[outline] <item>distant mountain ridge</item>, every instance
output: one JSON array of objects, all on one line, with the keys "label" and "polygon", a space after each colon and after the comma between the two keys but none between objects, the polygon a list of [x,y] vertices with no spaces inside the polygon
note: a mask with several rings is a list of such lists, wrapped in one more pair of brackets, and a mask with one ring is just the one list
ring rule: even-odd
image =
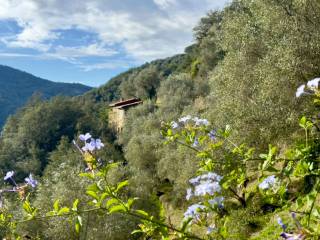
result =
[{"label": "distant mountain ridge", "polygon": [[39,93],[45,98],[49,98],[58,95],[73,96],[80,95],[92,89],[91,87],[80,84],[74,83],[60,83],[54,82],[40,78],[26,72],[6,66],[0,64],[0,129],[4,123],[6,119],[9,115],[14,113],[18,108],[23,106],[31,96],[35,93]]}]

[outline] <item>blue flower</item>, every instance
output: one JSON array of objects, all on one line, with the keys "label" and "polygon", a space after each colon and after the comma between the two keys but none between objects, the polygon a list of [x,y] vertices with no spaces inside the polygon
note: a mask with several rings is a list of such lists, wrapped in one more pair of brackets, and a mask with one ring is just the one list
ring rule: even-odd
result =
[{"label": "blue flower", "polygon": [[297,98],[304,94],[305,93],[304,89],[305,91],[305,85],[304,84],[302,85],[297,88],[296,95]]},{"label": "blue flower", "polygon": [[84,147],[82,147],[82,150],[86,152],[91,151],[89,152],[93,152],[95,149],[95,147],[92,143],[91,145],[91,141],[90,143],[86,143]]},{"label": "blue flower", "polygon": [[186,220],[191,218],[192,219],[198,220],[200,217],[200,213],[201,211],[206,209],[207,208],[203,205],[199,204],[194,204],[190,206],[189,206],[187,210],[184,214],[184,219]]},{"label": "blue flower", "polygon": [[209,172],[206,174],[204,174],[191,179],[189,181],[194,187],[194,195],[197,196],[213,195],[218,192],[221,192],[221,189],[220,182],[222,178],[223,177],[213,172]]},{"label": "blue flower", "polygon": [[308,81],[307,86],[312,89],[317,89],[320,81],[320,78],[315,78],[315,79]]},{"label": "blue flower", "polygon": [[175,129],[179,127],[179,124],[177,122],[173,121],[171,122],[171,126],[174,130]]},{"label": "blue flower", "polygon": [[298,231],[294,233],[295,232],[291,232],[289,233],[285,232],[286,226],[282,221],[281,218],[278,217],[277,221],[278,223],[283,229],[284,230],[280,235],[283,239],[290,240],[302,240],[306,238],[306,236],[304,234],[302,228],[301,230],[301,225],[299,221],[296,219],[296,215],[293,211],[291,214],[291,215],[298,229]]},{"label": "blue flower", "polygon": [[206,233],[207,235],[211,234],[215,229],[216,231],[216,227],[214,225],[210,225],[212,226],[207,227],[207,232]]},{"label": "blue flower", "polygon": [[193,193],[191,188],[188,188],[187,191],[186,200],[190,200],[190,199],[193,195]]},{"label": "blue flower", "polygon": [[284,231],[286,229],[286,225],[285,225],[280,217],[278,217],[277,219],[277,223],[283,228]]},{"label": "blue flower", "polygon": [[84,151],[88,151],[92,152],[96,150],[100,150],[100,149],[105,146],[104,145],[100,139],[96,139],[96,140],[93,138],[90,139],[92,140],[88,143],[86,142],[84,147],[81,149]]},{"label": "blue flower", "polygon": [[8,172],[7,172],[5,177],[4,178],[5,181],[9,179],[13,179],[12,178],[14,175],[15,174],[14,171],[10,171]]},{"label": "blue flower", "polygon": [[277,179],[276,179],[275,175],[272,175],[270,176],[263,180],[264,181],[260,183],[259,186],[260,189],[265,190],[271,188],[277,183]]},{"label": "blue flower", "polygon": [[38,181],[34,179],[33,178],[31,173],[30,172],[29,177],[25,178],[25,182],[33,188],[37,186],[38,185]]},{"label": "blue flower", "polygon": [[303,234],[296,234],[286,233],[284,232],[279,235],[284,239],[289,240],[301,240],[305,239],[305,235]]},{"label": "blue flower", "polygon": [[103,147],[104,147],[104,145],[100,139],[96,139],[95,142],[95,148],[99,150]]},{"label": "blue flower", "polygon": [[208,134],[208,135],[211,140],[215,140],[217,136],[216,135],[216,130],[211,130]]},{"label": "blue flower", "polygon": [[194,195],[197,196],[204,196],[208,194],[209,195],[213,195],[218,192],[221,192],[221,187],[218,182],[206,181],[205,181],[195,187],[195,190]]},{"label": "blue flower", "polygon": [[208,124],[209,126],[209,121],[207,119],[203,119],[197,117],[193,118],[194,121],[196,126],[203,125],[207,126]]},{"label": "blue flower", "polygon": [[218,196],[220,197],[217,197],[208,201],[212,206],[213,206],[217,205],[219,209],[220,208],[223,208],[224,204],[223,205],[224,197],[222,196]]},{"label": "blue flower", "polygon": [[193,185],[196,185],[200,183],[200,181],[201,177],[199,176],[194,178],[193,178],[188,181]]},{"label": "blue flower", "polygon": [[195,139],[193,145],[191,146],[196,147],[200,146],[199,145],[199,143],[198,139]]},{"label": "blue flower", "polygon": [[85,142],[91,138],[92,137],[90,133],[85,133],[87,134],[81,134],[79,137],[80,140]]},{"label": "blue flower", "polygon": [[184,124],[188,121],[191,120],[192,117],[189,115],[186,116],[179,119],[178,120],[179,122]]},{"label": "blue flower", "polygon": [[295,222],[295,223],[299,230],[302,228],[301,224],[296,217],[296,215],[293,211],[291,214],[291,216]]},{"label": "blue flower", "polygon": [[213,181],[217,181],[220,182],[223,177],[213,172],[210,172],[206,174],[200,176],[201,180],[205,180],[209,179]]}]

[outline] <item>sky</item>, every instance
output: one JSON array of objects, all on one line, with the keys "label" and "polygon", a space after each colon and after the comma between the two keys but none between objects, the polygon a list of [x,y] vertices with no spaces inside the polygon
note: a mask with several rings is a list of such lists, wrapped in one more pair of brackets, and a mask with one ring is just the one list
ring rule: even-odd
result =
[{"label": "sky", "polygon": [[185,47],[193,43],[192,29],[208,11],[221,9],[229,0],[69,0],[0,0],[0,64],[7,65],[46,79],[59,82],[76,82],[91,86],[99,86],[105,83],[112,77],[128,69],[156,59],[163,58],[183,52]]}]

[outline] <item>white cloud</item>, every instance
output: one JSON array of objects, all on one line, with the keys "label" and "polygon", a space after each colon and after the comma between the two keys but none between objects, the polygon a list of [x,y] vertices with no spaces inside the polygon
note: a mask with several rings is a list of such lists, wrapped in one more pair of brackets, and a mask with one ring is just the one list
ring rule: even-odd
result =
[{"label": "white cloud", "polygon": [[[9,48],[29,48],[37,50],[45,56],[70,61],[87,56],[95,56],[108,57],[117,53],[120,47],[126,56],[142,62],[182,52],[187,45],[191,44],[192,38],[192,29],[203,15],[210,10],[223,6],[227,0],[143,0],[136,1],[126,0],[96,0],[76,1],[54,0],[0,0],[0,20],[14,20],[22,30],[14,35],[4,37],[0,40]],[[89,42],[82,46],[64,46],[61,42],[55,43],[62,38],[60,30],[71,30],[73,29],[86,31],[97,35],[96,43]],[[73,38],[68,40],[72,42]]]},{"label": "white cloud", "polygon": [[84,57],[89,57],[93,56],[100,57],[106,57],[114,55],[118,53],[117,51],[113,49],[109,49],[105,47],[100,44],[95,43],[87,46],[67,47],[59,45],[55,47],[55,51],[52,55],[52,56],[56,55],[58,56],[72,59]]},{"label": "white cloud", "polygon": [[100,63],[94,64],[86,64],[88,65],[82,64],[77,67],[80,67],[83,71],[87,72],[95,70],[107,69],[124,68],[128,68],[131,66],[130,62],[126,61],[118,61],[112,60],[114,61]]},{"label": "white cloud", "polygon": [[176,0],[153,0],[156,5],[162,9],[165,9],[171,6],[176,3]]},{"label": "white cloud", "polygon": [[23,57],[32,58],[33,56],[34,55],[28,54],[15,53],[5,52],[0,52],[0,57],[11,58]]}]

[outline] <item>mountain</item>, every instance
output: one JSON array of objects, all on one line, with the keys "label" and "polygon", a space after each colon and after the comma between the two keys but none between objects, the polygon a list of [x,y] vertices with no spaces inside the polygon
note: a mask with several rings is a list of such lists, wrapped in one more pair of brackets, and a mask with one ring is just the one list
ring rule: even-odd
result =
[{"label": "mountain", "polygon": [[46,80],[35,76],[26,72],[22,71],[6,66],[0,65],[0,127],[3,125],[6,119],[10,114],[14,113],[16,109],[24,105],[29,98],[35,93],[40,93],[43,98],[49,98],[53,96],[60,95],[73,96],[80,95],[90,90],[92,88],[87,86],[79,84],[62,83],[58,83]]}]

